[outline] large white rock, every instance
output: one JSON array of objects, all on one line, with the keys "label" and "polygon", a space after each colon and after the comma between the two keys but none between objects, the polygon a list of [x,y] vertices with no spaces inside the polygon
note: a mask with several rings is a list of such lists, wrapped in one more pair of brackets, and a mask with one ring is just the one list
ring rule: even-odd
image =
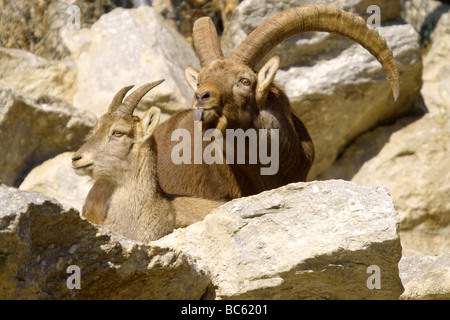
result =
[{"label": "large white rock", "polygon": [[442,15],[432,35],[432,44],[430,50],[424,58],[423,86],[421,92],[424,102],[428,110],[433,113],[444,113],[450,110],[450,25],[450,13]]},{"label": "large white rock", "polygon": [[151,7],[144,6],[134,9],[126,9],[118,8],[107,14],[103,15],[90,29],[70,30],[62,30],[63,39],[76,63],[78,71],[77,91],[74,96],[74,105],[79,108],[91,111],[98,115],[103,114],[110,103],[114,94],[123,87],[132,84],[139,86],[143,84],[161,79],[167,79],[164,83],[151,91],[142,101],[146,108],[152,105],[160,107],[167,112],[172,112],[190,107],[193,94],[184,77],[184,70],[187,65],[198,65],[198,60],[193,49],[184,38],[165,21],[163,17]]},{"label": "large white rock", "polygon": [[400,226],[405,235],[402,234],[402,244],[407,255],[421,253],[438,254],[450,251],[450,180],[450,112],[440,115],[427,114],[420,118],[405,118],[390,126],[380,127],[357,138],[353,144],[349,146],[336,163],[322,175],[320,179],[346,179],[362,185],[381,185],[389,189],[401,219]]},{"label": "large white rock", "polygon": [[76,90],[76,81],[77,77],[74,65],[68,61],[52,61],[22,50],[4,48],[0,47],[0,87],[12,87],[21,95],[29,97],[34,97],[47,96],[71,104]]},{"label": "large white rock", "polygon": [[[0,299],[23,300],[50,299],[54,300],[65,299],[200,299],[210,282],[210,278],[204,270],[200,269],[192,258],[175,250],[146,245],[128,240],[99,226],[93,225],[81,218],[78,212],[72,208],[64,208],[53,199],[38,193],[22,191],[0,184],[0,244],[1,252],[0,275]],[[75,283],[70,276],[77,276],[68,266],[75,266],[79,268],[80,289],[69,288],[67,283]]]},{"label": "large white rock", "polygon": [[[412,109],[420,91],[422,66],[420,52],[420,37],[411,25],[391,23],[379,29],[380,34],[384,36],[394,55],[400,75],[400,95],[398,101],[394,102],[389,84],[380,64],[368,51],[358,44],[346,38],[328,33],[307,33],[287,40],[266,56],[266,60],[273,55],[280,55],[282,68],[278,71],[275,81],[284,88],[290,100],[295,113],[305,124],[315,145],[316,157],[308,179],[313,179],[331,165],[347,145],[361,133],[371,129],[379,124],[396,118]],[[283,10],[306,3],[317,3],[334,4],[338,7],[367,17],[367,8],[371,5],[379,5],[381,21],[396,19],[400,14],[400,1],[343,1],[305,1],[301,0],[284,2],[273,0],[258,1],[244,0],[237,8],[225,30],[221,42],[225,52],[228,56],[244,39],[256,27]]]},{"label": "large white rock", "polygon": [[[233,299],[397,299],[403,291],[398,272],[401,248],[397,232],[399,219],[387,190],[376,187],[360,187],[350,182],[330,181],[293,184],[255,196],[233,200],[219,208],[200,222],[146,245],[129,240],[81,218],[75,209],[62,206],[54,200],[46,196],[0,185],[0,245],[2,249],[3,262],[0,266],[0,298],[7,299],[162,299]],[[77,265],[81,271],[81,290],[69,290],[66,285],[69,265]]]},{"label": "large white rock", "polygon": [[[401,255],[400,240],[397,233],[399,218],[387,190],[383,188],[358,186],[350,182],[337,181],[292,184],[254,196],[234,200],[220,207],[202,221],[165,237],[155,242],[159,246],[177,249],[197,259],[199,264],[210,271],[215,291],[209,293],[208,297],[225,299],[397,299],[403,291],[398,274],[398,265]],[[368,289],[367,282],[372,272],[369,266],[380,267],[381,289]]]},{"label": "large white rock", "polygon": [[26,177],[19,187],[20,190],[38,192],[47,196],[54,198],[63,204],[69,205],[81,212],[87,195],[93,184],[93,180],[87,176],[80,176],[76,174],[71,165],[71,158],[74,152],[66,152],[46,161],[32,170]]},{"label": "large white rock", "polygon": [[13,89],[0,87],[0,137],[0,151],[0,182],[18,187],[30,170],[46,160],[66,151],[74,151],[79,148],[90,134],[96,120],[94,114],[87,112],[81,112],[75,108],[63,102],[55,101],[44,96],[33,99],[24,98]]},{"label": "large white rock", "polygon": [[437,256],[417,256],[403,257],[400,261],[399,266],[400,276],[405,289],[400,298],[406,300],[450,300],[450,253]]}]

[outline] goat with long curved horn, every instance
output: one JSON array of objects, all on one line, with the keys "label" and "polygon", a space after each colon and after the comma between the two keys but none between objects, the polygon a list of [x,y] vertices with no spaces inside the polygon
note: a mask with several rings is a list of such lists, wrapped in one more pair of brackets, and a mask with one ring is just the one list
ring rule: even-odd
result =
[{"label": "goat with long curved horn", "polygon": [[[277,45],[288,38],[304,32],[315,31],[327,31],[348,37],[360,44],[379,60],[388,76],[395,100],[399,93],[399,76],[392,53],[383,37],[375,30],[368,27],[362,18],[333,6],[315,5],[305,5],[284,11],[264,23],[251,32],[230,57],[223,57],[215,28],[210,18],[204,17],[197,20],[194,25],[193,34],[196,50],[201,62],[201,71],[190,66],[186,68],[185,75],[190,86],[195,92],[193,99],[193,109],[184,111],[174,115],[155,130],[155,137],[158,148],[158,175],[162,188],[169,193],[190,195],[216,199],[229,199],[254,194],[293,182],[305,181],[314,159],[315,153],[313,143],[305,126],[295,115],[285,92],[273,82],[279,66],[279,58],[275,56],[270,58],[259,70],[255,70],[259,62]],[[175,129],[182,128],[194,136],[194,120],[202,120],[203,131],[214,128],[221,132],[227,142],[229,133],[239,129],[261,131],[278,131],[279,140],[274,139],[266,143],[267,150],[273,146],[278,148],[279,161],[277,171],[271,175],[263,175],[261,171],[269,166],[260,159],[255,163],[229,163],[228,159],[239,153],[249,158],[252,149],[246,144],[244,150],[238,150],[237,144],[231,144],[235,150],[228,150],[228,144],[224,148],[223,153],[226,164],[194,164],[193,153],[188,150],[183,150],[183,162],[176,165],[171,158],[172,152],[178,143],[170,139]],[[257,137],[258,147],[262,138]],[[204,144],[202,152],[208,151]]]}]

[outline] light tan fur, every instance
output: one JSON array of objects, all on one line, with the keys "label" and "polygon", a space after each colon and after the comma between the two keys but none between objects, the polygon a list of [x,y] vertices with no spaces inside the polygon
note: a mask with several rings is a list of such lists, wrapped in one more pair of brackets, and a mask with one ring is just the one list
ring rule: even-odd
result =
[{"label": "light tan fur", "polygon": [[77,173],[91,176],[96,181],[89,194],[84,205],[82,215],[94,223],[105,225],[115,232],[137,241],[146,242],[155,240],[171,232],[177,228],[184,227],[202,219],[214,208],[223,203],[199,198],[178,197],[165,194],[160,188],[156,170],[156,148],[153,132],[159,122],[160,110],[154,106],[148,110],[141,119],[112,107],[98,121],[94,129],[93,136],[72,156],[73,166]]}]

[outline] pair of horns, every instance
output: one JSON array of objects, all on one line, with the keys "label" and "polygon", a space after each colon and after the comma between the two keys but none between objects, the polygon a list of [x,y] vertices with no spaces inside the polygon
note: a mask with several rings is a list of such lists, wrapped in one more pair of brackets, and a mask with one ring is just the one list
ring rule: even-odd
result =
[{"label": "pair of horns", "polygon": [[140,101],[145,95],[147,93],[152,89],[163,82],[165,80],[160,80],[143,85],[133,92],[123,100],[125,96],[130,89],[134,87],[134,84],[123,88],[118,92],[117,92],[112,101],[109,108],[109,111],[119,111],[125,114],[132,115],[135,109]]},{"label": "pair of horns", "polygon": [[[395,101],[399,94],[399,74],[391,51],[387,45],[385,39],[374,29],[370,29],[362,18],[337,8],[333,5],[327,6],[321,5],[304,5],[286,10],[265,22],[251,32],[235,51],[231,58],[254,69],[259,62],[278,44],[291,37],[305,32],[316,31],[323,31],[338,34],[349,38],[363,46],[381,63],[390,83]],[[196,20],[193,29],[194,44],[202,67],[208,65],[212,60],[224,58],[220,45],[217,33],[213,23],[209,17],[204,17]]]}]

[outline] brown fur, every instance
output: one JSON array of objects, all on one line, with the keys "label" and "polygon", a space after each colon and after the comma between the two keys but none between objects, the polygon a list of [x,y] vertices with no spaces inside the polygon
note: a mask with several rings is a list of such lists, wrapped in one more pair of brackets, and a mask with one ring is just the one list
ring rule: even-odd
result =
[{"label": "brown fur", "polygon": [[[171,151],[178,141],[171,141],[171,133],[178,128],[187,129],[193,137],[193,110],[179,112],[156,128],[155,137],[158,153],[158,177],[164,192],[195,196],[211,199],[221,199],[226,200],[256,194],[266,190],[276,188],[291,182],[305,181],[314,158],[314,149],[313,144],[305,126],[292,112],[288,98],[282,90],[271,82],[258,97],[257,90],[259,89],[257,75],[253,70],[230,59],[218,59],[203,68],[198,75],[198,83],[197,94],[209,93],[209,98],[199,101],[194,98],[194,108],[204,108],[203,130],[216,127],[223,118],[227,129],[279,129],[279,169],[277,174],[264,176],[260,174],[260,168],[265,166],[260,163],[254,164],[174,164],[171,158]],[[239,81],[244,78],[250,80],[250,86],[245,86]],[[209,143],[204,141],[203,148]]]}]

